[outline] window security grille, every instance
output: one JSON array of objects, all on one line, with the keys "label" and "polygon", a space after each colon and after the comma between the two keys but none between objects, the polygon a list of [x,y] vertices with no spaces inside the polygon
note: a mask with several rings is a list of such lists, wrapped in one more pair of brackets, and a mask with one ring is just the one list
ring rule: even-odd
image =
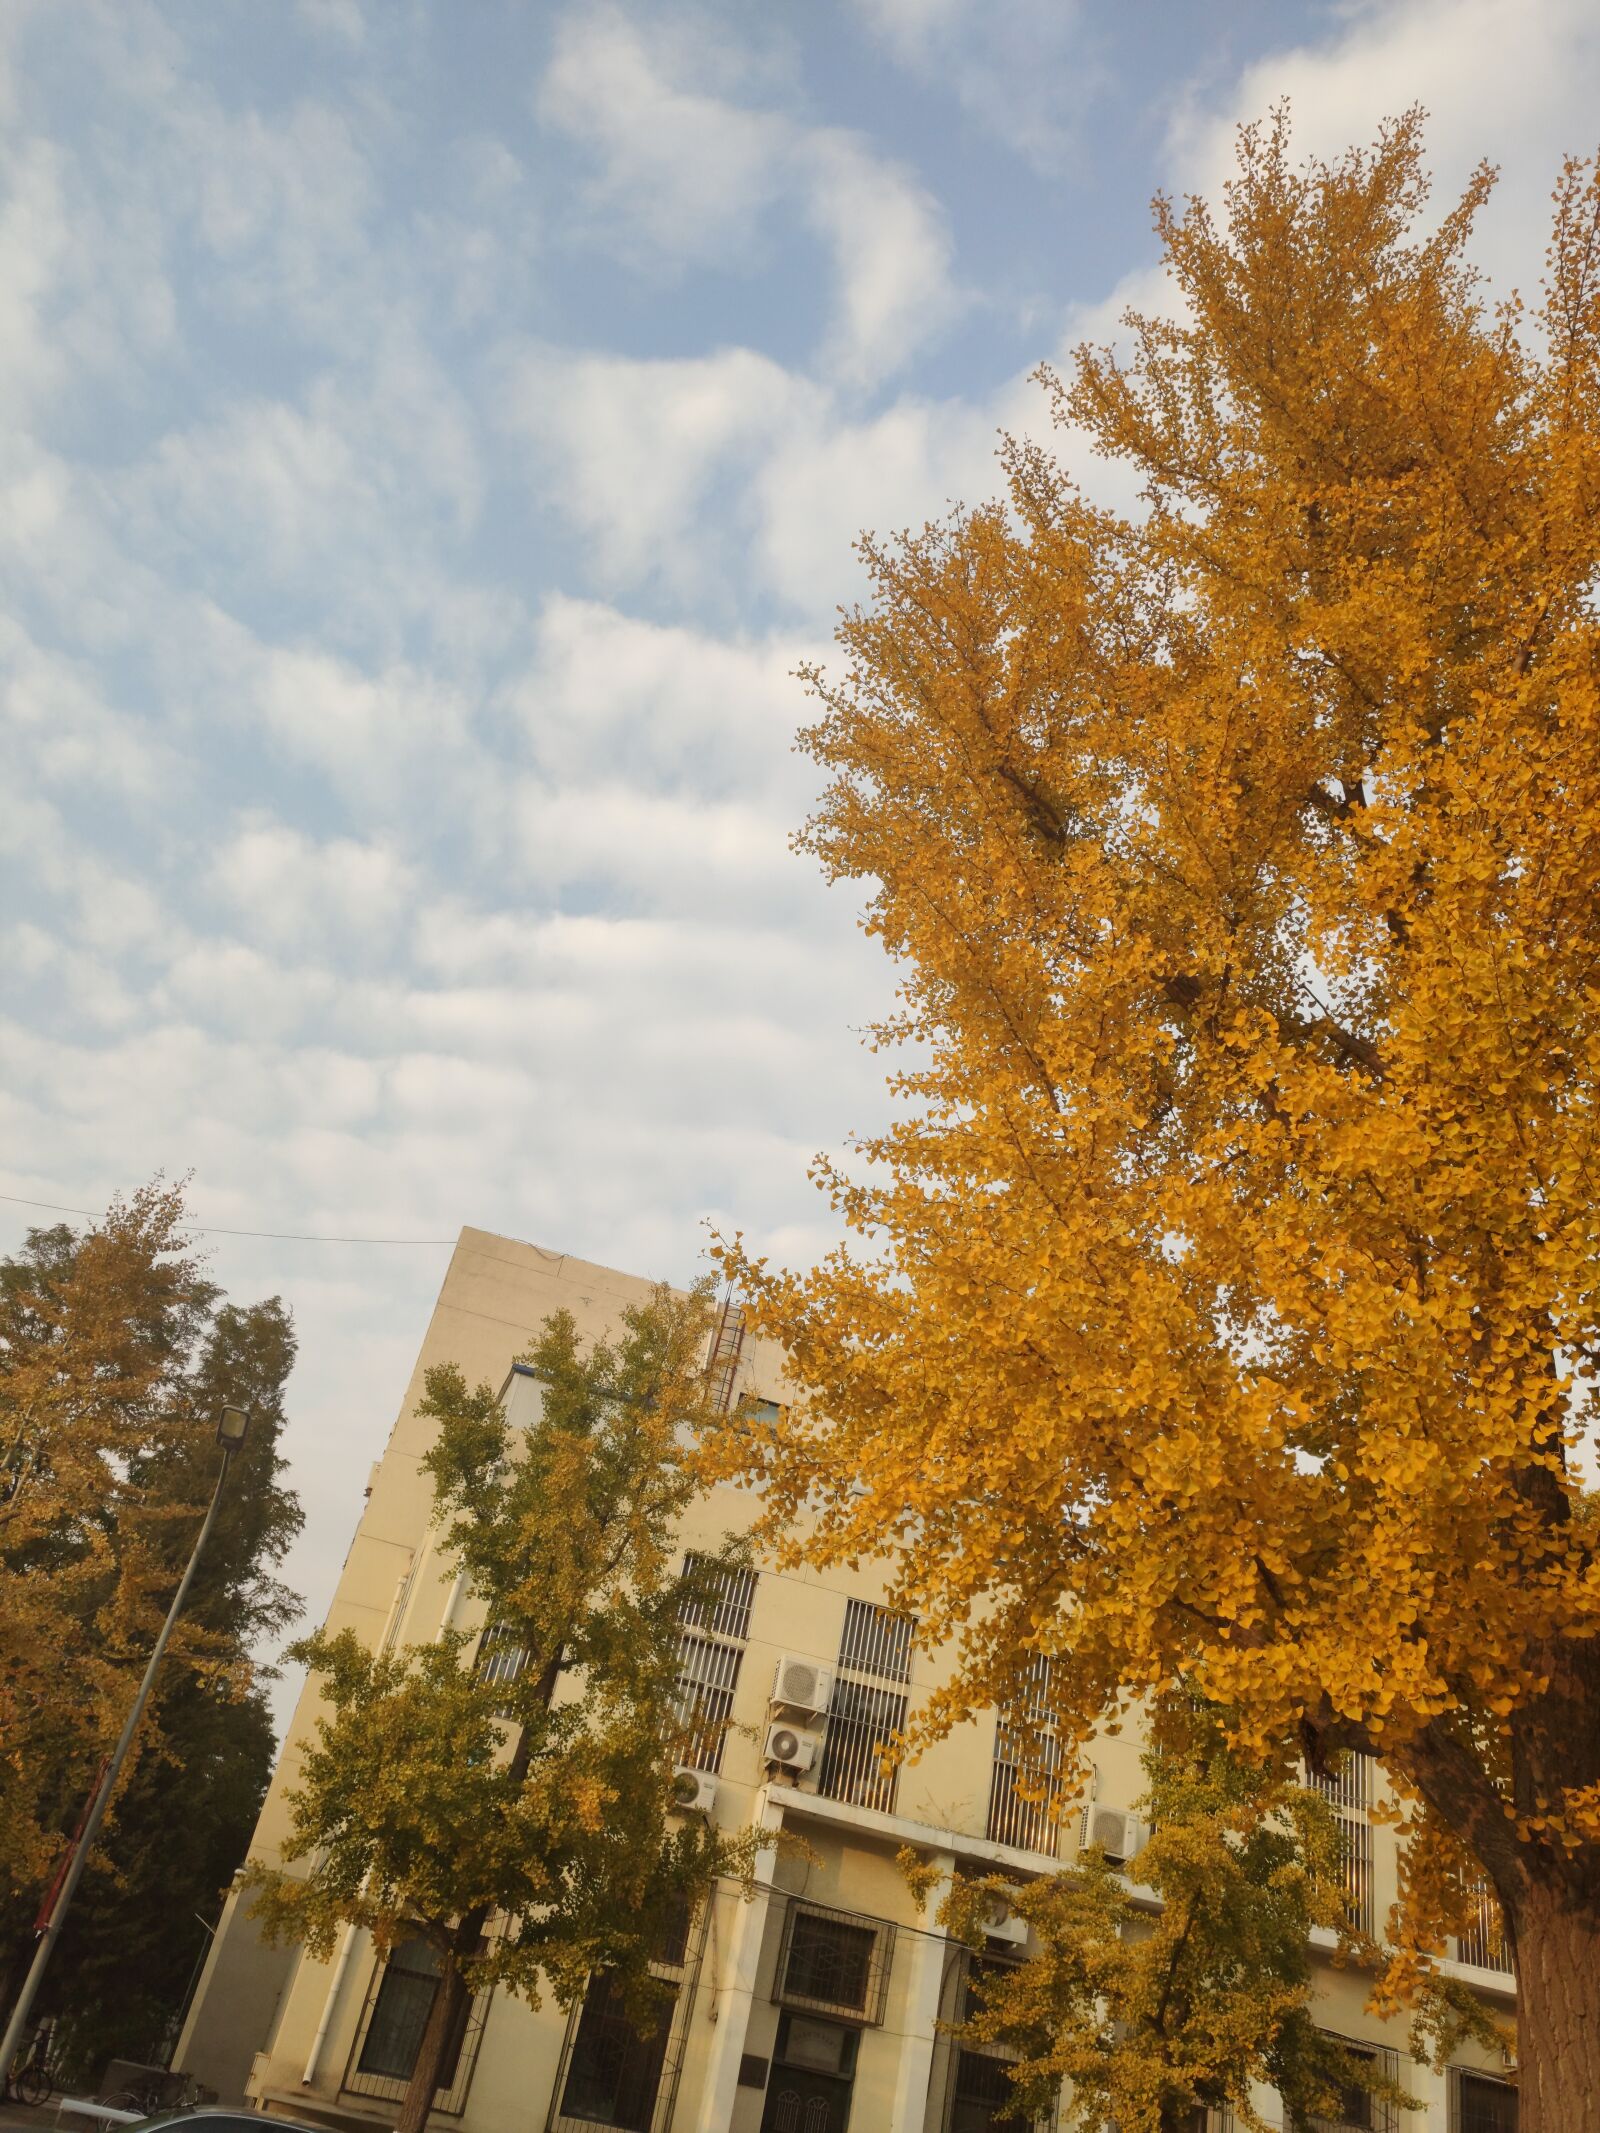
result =
[{"label": "window security grille", "polygon": [[[402,1943],[375,1962],[341,2089],[345,2093],[397,2104],[403,2102],[438,1987],[438,1956],[424,1941]],[[464,2108],[490,1997],[486,1992],[466,2002],[456,2031],[447,2048],[432,2107],[439,2113],[457,2117]]]},{"label": "window security grille", "polygon": [[482,1680],[491,1685],[516,1682],[525,1671],[529,1655],[528,1649],[508,1626],[491,1622],[483,1631],[476,1654],[475,1671]]},{"label": "window security grille", "polygon": [[1459,1962],[1509,1975],[1513,1974],[1514,1967],[1505,1933],[1503,1915],[1497,1900],[1486,1883],[1479,1882],[1470,1893],[1473,1917],[1467,1932],[1452,1942],[1452,1953]]},{"label": "window security grille", "polygon": [[1517,2094],[1514,2084],[1493,2076],[1461,2068],[1451,2068],[1450,2073],[1450,2133],[1517,2133]]},{"label": "window security grille", "polygon": [[914,1622],[885,1609],[851,1599],[847,1604],[837,1678],[830,1706],[817,1789],[828,1798],[892,1813],[897,1791],[898,1769],[883,1762],[882,1752],[904,1730],[908,1700],[902,1690],[881,1684],[908,1682]]},{"label": "window security grille", "polygon": [[1324,1778],[1305,1772],[1302,1781],[1331,1804],[1339,1826],[1340,1851],[1350,1924],[1357,1932],[1372,1933],[1374,1924],[1373,1867],[1373,1832],[1370,1818],[1374,1793],[1374,1758],[1361,1753],[1344,1753],[1337,1757]]},{"label": "window security grille", "polygon": [[946,2133],[1032,2133],[1033,2122],[1019,2112],[1007,2062],[987,2054],[958,2046],[955,2055]]},{"label": "window security grille", "polygon": [[708,1912],[702,1911],[694,1949],[690,1948],[691,1920],[687,1905],[672,1921],[651,1972],[666,1989],[657,2008],[642,2016],[627,2006],[606,1973],[593,1974],[581,2005],[570,2019],[546,2123],[546,2133],[593,2133],[596,2126],[623,2129],[625,2133],[662,2133],[672,2121],[689,2007],[693,1999]]},{"label": "window security grille", "polygon": [[840,1668],[886,1681],[909,1682],[911,1650],[915,1625],[912,1619],[863,1601],[849,1600],[838,1661]]},{"label": "window security grille", "polygon": [[785,1916],[773,1991],[776,2002],[871,2025],[882,2024],[895,1938],[893,1924],[790,1899]]},{"label": "window security grille", "polygon": [[741,1647],[685,1631],[679,1636],[675,1714],[687,1737],[678,1749],[679,1760],[689,1767],[714,1774],[719,1770],[743,1654]]},{"label": "window security grille", "polygon": [[[1295,2133],[1399,2133],[1399,2115],[1397,2107],[1363,2089],[1352,2087],[1342,2096],[1339,2114],[1331,2117],[1319,2116],[1297,2120]],[[1399,2079],[1399,2055],[1388,2047],[1373,2047],[1342,2037],[1337,2039],[1352,2056],[1371,2065],[1390,2080]]]},{"label": "window security grille", "polygon": [[581,2009],[562,2088],[556,2128],[602,2126],[629,2129],[631,2133],[650,2133],[661,2087],[676,1997],[654,2011],[654,2020],[632,2016],[606,1975],[592,1978]]},{"label": "window security grille", "polygon": [[1055,1855],[1057,1850],[1061,1793],[1058,1744],[1050,1725],[1050,1660],[1042,1654],[1033,1663],[1016,1707],[997,1721],[987,1825],[988,1840]]},{"label": "window security grille", "polygon": [[712,1597],[686,1600],[680,1611],[680,1619],[686,1627],[701,1629],[742,1642],[748,1638],[753,1603],[757,1587],[757,1571],[744,1567],[713,1566],[705,1557],[691,1552],[685,1559],[685,1575],[695,1575],[702,1588],[710,1588]]}]

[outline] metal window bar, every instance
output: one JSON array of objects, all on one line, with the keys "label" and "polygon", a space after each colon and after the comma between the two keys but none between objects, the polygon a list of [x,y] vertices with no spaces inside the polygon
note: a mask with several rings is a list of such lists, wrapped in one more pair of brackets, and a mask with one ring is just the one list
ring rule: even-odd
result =
[{"label": "metal window bar", "polygon": [[852,1805],[893,1813],[897,1790],[898,1766],[884,1761],[884,1752],[904,1730],[908,1703],[904,1693],[840,1677],[836,1682],[828,1716],[817,1789],[825,1796]]},{"label": "metal window bar", "polygon": [[709,1602],[688,1598],[680,1610],[680,1620],[688,1627],[698,1628],[742,1642],[747,1639],[759,1574],[753,1568],[711,1565],[705,1556],[691,1552],[685,1556],[684,1575],[697,1574],[702,1585],[711,1584],[717,1596]]},{"label": "metal window bar", "polygon": [[1472,1909],[1472,1921],[1466,1933],[1452,1939],[1452,1953],[1458,1962],[1511,1976],[1514,1970],[1500,1905],[1487,1883],[1479,1881],[1468,1893]]},{"label": "metal window bar", "polygon": [[1476,2070],[1454,2067],[1449,2070],[1449,2133],[1517,2133],[1517,2092],[1514,2084],[1502,2078]]},{"label": "metal window bar", "polygon": [[[702,1907],[692,1926],[685,1915],[682,1939],[649,1966],[654,1976],[675,1987],[662,2061],[655,2075],[653,2093],[642,2096],[643,2110],[609,2120],[564,2112],[566,2089],[589,1995],[569,2013],[545,2123],[545,2133],[594,2133],[595,2126],[609,2124],[627,2127],[630,2133],[665,2133],[671,2127],[711,1911],[710,1901]],[[597,1990],[597,1980],[591,1980],[590,1992]]]},{"label": "metal window bar", "polygon": [[487,1684],[513,1683],[520,1678],[526,1668],[529,1656],[528,1648],[507,1625],[491,1622],[483,1630],[476,1653],[474,1671]]},{"label": "metal window bar", "polygon": [[1337,1755],[1330,1765],[1327,1776],[1314,1776],[1307,1767],[1303,1773],[1303,1782],[1307,1788],[1318,1792],[1340,1813],[1367,1815],[1372,1808],[1374,1792],[1374,1758],[1368,1754],[1348,1751]]},{"label": "metal window bar", "polygon": [[1370,1819],[1375,1787],[1375,1759],[1366,1753],[1340,1752],[1323,1776],[1314,1775],[1307,1767],[1302,1769],[1302,1783],[1329,1802],[1337,1820],[1348,1920],[1353,1930],[1369,1934],[1374,1930],[1374,1845]]},{"label": "metal window bar", "polygon": [[746,1334],[742,1305],[730,1296],[721,1306],[711,1336],[706,1368],[706,1377],[712,1403],[721,1413],[729,1413],[734,1405]]},{"label": "metal window bar", "polygon": [[1051,1660],[1042,1653],[1032,1661],[1011,1710],[1001,1712],[997,1720],[987,1824],[988,1840],[1054,1855],[1058,1848],[1061,1793],[1059,1746],[1052,1727]]},{"label": "metal window bar", "polygon": [[719,1770],[743,1654],[742,1647],[685,1631],[680,1635],[674,1712],[687,1737],[679,1749],[679,1760],[688,1767],[714,1774]]},{"label": "metal window bar", "polygon": [[774,2002],[878,2027],[884,2019],[896,1934],[892,1923],[854,1913],[790,1899],[786,1908],[772,1992]]},{"label": "metal window bar", "polygon": [[888,1681],[908,1682],[915,1624],[913,1619],[867,1602],[848,1600],[838,1663],[842,1669]]},{"label": "metal window bar", "polygon": [[[438,1983],[426,1991],[427,1974],[420,1970],[404,1971],[407,1949],[402,1946],[375,1960],[346,2068],[340,2084],[341,2092],[400,2105],[405,2099],[410,2077],[362,2067],[386,1975],[393,1970],[396,1983],[403,1977],[423,1988],[414,1995],[417,2005],[405,2027],[415,2033],[409,2052],[413,2061]],[[472,1999],[457,2052],[450,2086],[437,2088],[431,2109],[445,2116],[460,2116],[465,2106],[493,1992],[482,1992]]]},{"label": "metal window bar", "polygon": [[[1397,2106],[1366,2091],[1352,2089],[1346,2096],[1342,2115],[1334,2117],[1315,2116],[1296,2121],[1294,2133],[1399,2133],[1399,2115]],[[1392,2082],[1399,2079],[1399,2054],[1389,2047],[1375,2046],[1345,2037],[1336,2037],[1337,2041],[1356,2057],[1375,2064],[1377,2070]]]}]

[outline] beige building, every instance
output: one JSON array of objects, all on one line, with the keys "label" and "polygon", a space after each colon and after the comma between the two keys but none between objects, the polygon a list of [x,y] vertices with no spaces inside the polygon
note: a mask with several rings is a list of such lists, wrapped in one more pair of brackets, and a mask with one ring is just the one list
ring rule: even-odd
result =
[{"label": "beige building", "polygon": [[[759,1569],[730,1584],[712,1616],[684,1625],[684,1693],[706,1717],[700,1765],[680,1779],[687,1800],[728,1828],[755,1823],[802,1836],[806,1846],[764,1850],[755,1901],[721,1889],[661,1969],[677,1988],[672,2021],[648,2043],[633,2036],[597,1984],[573,2016],[498,1994],[472,2007],[434,2123],[466,2133],[669,2133],[1015,2133],[1002,2062],[956,2046],[940,2026],[960,2014],[970,1957],[915,1906],[894,1856],[913,1845],[942,1872],[1034,1877],[1071,1858],[1086,1836],[1115,1854],[1137,1850],[1138,1744],[1122,1737],[1098,1745],[1091,1799],[1058,1801],[1059,1817],[1018,1789],[1006,1732],[992,1718],[969,1725],[902,1770],[886,1775],[874,1751],[947,1670],[948,1658],[882,1605],[883,1585],[871,1576]],[[475,1627],[461,1588],[430,1532],[431,1490],[418,1464],[429,1427],[414,1415],[426,1368],[454,1360],[471,1380],[503,1384],[509,1412],[537,1401],[536,1381],[513,1366],[542,1320],[564,1306],[589,1336],[608,1330],[645,1281],[479,1230],[463,1229],[387,1446],[376,1464],[327,1623],[380,1645],[427,1642],[446,1626]],[[364,1934],[349,1932],[329,1962],[261,1944],[242,1900],[229,1898],[180,2044],[178,2062],[229,2099],[338,2128],[391,2127],[434,1990],[424,1950],[401,1948],[382,1964]],[[1432,2133],[1498,2133],[1514,2124],[1514,2092],[1474,2062],[1437,2075],[1406,2057],[1404,2039],[1363,2014],[1364,1981],[1324,1964],[1320,2013],[1326,2027],[1388,2058],[1426,2108],[1401,2122]],[[1351,1901],[1380,1921],[1394,1895],[1394,1839],[1371,1819],[1382,1777],[1360,1758],[1333,1794],[1347,1829]],[[781,1398],[781,1357],[725,1314],[710,1361],[728,1397]],[[253,1841],[252,1856],[273,1861],[287,1825],[284,1795],[317,1705],[310,1686],[301,1699]],[[682,1536],[689,1551],[749,1522],[751,1497],[724,1487],[700,1501]],[[1509,2005],[1512,1981],[1487,1940],[1460,1948],[1462,1972],[1492,2004]],[[1019,1954],[1020,1920],[996,1915],[995,1955]],[[1271,2123],[1282,2117],[1269,2091],[1257,2100]],[[1356,2098],[1348,2125],[1373,2127]]]}]

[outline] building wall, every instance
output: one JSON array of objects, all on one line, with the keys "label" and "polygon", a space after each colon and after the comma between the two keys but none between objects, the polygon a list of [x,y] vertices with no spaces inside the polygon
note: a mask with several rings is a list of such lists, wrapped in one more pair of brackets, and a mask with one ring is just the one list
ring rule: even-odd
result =
[{"label": "building wall", "polygon": [[[856,2133],[942,2133],[952,2053],[936,2022],[951,2013],[960,1955],[917,1909],[894,1860],[901,1845],[915,1845],[943,1871],[1039,1873],[1051,1859],[990,1842],[986,1834],[995,1733],[992,1716],[966,1726],[899,1773],[892,1812],[820,1797],[815,1770],[796,1784],[769,1777],[761,1753],[775,1668],[785,1653],[834,1665],[849,1599],[882,1600],[880,1575],[761,1568],[713,1810],[728,1828],[758,1821],[795,1839],[761,1855],[764,1884],[754,1900],[720,1889],[692,1939],[656,2133],[761,2133],[763,2091],[737,2081],[743,2061],[770,2060],[781,2014],[772,1996],[785,1921],[794,1906],[821,1905],[895,1928],[882,2020],[862,2030],[849,2123]],[[430,1535],[431,1489],[418,1464],[430,1427],[414,1413],[428,1367],[453,1360],[471,1381],[501,1385],[545,1317],[564,1307],[588,1338],[610,1331],[620,1307],[649,1293],[646,1281],[471,1228],[463,1229],[352,1542],[327,1620],[331,1630],[353,1627],[371,1644],[428,1642],[446,1625],[475,1628],[478,1617]],[[180,2062],[232,2100],[246,2095],[267,2111],[344,2126],[393,2124],[394,2102],[351,2093],[348,2077],[376,1966],[367,1936],[351,1933],[330,1962],[262,1946],[241,1901],[228,1904],[180,2045]],[[487,2008],[459,2115],[436,2119],[472,2133],[562,2125],[552,2112],[572,2023],[552,2004],[536,2010],[501,1993]],[[273,1862],[288,1827],[285,1794],[319,1705],[310,1683],[296,1710],[250,1852]],[[1351,2037],[1405,2047],[1362,2011],[1362,1981],[1323,1965],[1324,2025]],[[1142,1788],[1138,1741],[1127,1734],[1096,1743],[1096,1800],[1129,1808]],[[725,1486],[702,1497],[685,1523],[685,1546],[710,1544],[750,1523],[751,1495]],[[741,1358],[741,1391],[774,1399],[783,1393],[779,1352],[752,1341]],[[1405,2123],[1442,2132],[1450,2123],[1443,2081],[1408,2065],[1406,2080],[1429,2107]],[[913,1646],[909,1692],[914,1703],[948,1671],[950,1654]],[[1381,1828],[1373,1837],[1376,1916],[1394,1897],[1394,1840]],[[1072,1814],[1053,1837],[1054,1856],[1071,1857],[1079,1830]],[[507,1402],[531,1396],[528,1380],[511,1379]],[[1481,1980],[1502,1997],[1507,1980]]]}]

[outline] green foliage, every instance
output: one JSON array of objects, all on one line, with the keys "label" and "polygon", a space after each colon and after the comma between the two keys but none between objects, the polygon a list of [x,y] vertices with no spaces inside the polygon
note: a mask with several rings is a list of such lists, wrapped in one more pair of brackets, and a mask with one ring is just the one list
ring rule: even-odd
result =
[{"label": "green foliage", "polygon": [[1337,1829],[1326,1803],[1287,1772],[1264,1768],[1233,1753],[1217,1718],[1196,1706],[1168,1710],[1145,1764],[1150,1789],[1140,1804],[1155,1830],[1125,1876],[1112,1868],[1099,1847],[1087,1848],[1072,1870],[1017,1888],[994,1881],[956,1884],[943,1910],[953,1930],[980,1948],[984,1899],[997,1888],[1033,1928],[1039,1948],[1024,1964],[984,1966],[975,1977],[976,2011],[963,2032],[973,2042],[1005,2045],[1019,2056],[1014,2075],[1025,2107],[1042,2111],[1064,2084],[1085,2127],[1114,2119],[1125,2133],[1170,2133],[1198,2107],[1230,2106],[1241,2128],[1263,2128],[1248,2099],[1251,2081],[1271,2083],[1294,2114],[1337,2116],[1342,2092],[1375,2087],[1398,2103],[1407,2101],[1316,2028],[1311,2011],[1310,1928],[1344,1923]]},{"label": "green foliage", "polygon": [[486,1681],[471,1665],[473,1639],[452,1632],[429,1645],[374,1655],[352,1633],[308,1639],[296,1653],[318,1672],[326,1709],[302,1761],[286,1861],[311,1861],[308,1874],[260,1870],[256,1910],[270,1932],[328,1954],[346,1923],[367,1927],[381,1946],[420,1936],[439,1952],[442,1975],[473,1989],[497,1983],[535,2000],[547,1985],[564,2004],[577,1998],[591,1969],[606,1968],[634,1998],[649,1997],[648,1962],[716,1874],[746,1871],[753,1842],[670,1816],[674,1755],[683,1735],[672,1710],[680,1613],[693,1592],[678,1569],[678,1524],[697,1487],[688,1460],[711,1415],[703,1379],[709,1293],[678,1299],[664,1289],[625,1315],[621,1336],[583,1352],[570,1316],[553,1316],[526,1358],[542,1385],[542,1413],[525,1429],[512,1427],[489,1386],[470,1387],[453,1366],[430,1370],[420,1411],[438,1425],[425,1465],[433,1478],[441,1540],[500,1635],[527,1655],[516,1681]]},{"label": "green foliage", "polygon": [[64,2017],[63,2041],[88,2074],[111,2054],[144,2057],[160,2048],[255,1819],[272,1762],[272,1727],[251,1652],[292,1617],[298,1602],[273,1574],[302,1520],[277,1448],[295,1343],[289,1315],[276,1297],[246,1308],[227,1302],[188,1248],[181,1191],[150,1185],[81,1234],[64,1225],[32,1231],[21,1251],[0,1263],[0,1882],[0,1965],[14,1965],[27,1946],[33,1913],[123,1719],[217,1478],[216,1413],[226,1403],[245,1405],[253,1420],[145,1726],[69,1920],[40,2011]]}]

